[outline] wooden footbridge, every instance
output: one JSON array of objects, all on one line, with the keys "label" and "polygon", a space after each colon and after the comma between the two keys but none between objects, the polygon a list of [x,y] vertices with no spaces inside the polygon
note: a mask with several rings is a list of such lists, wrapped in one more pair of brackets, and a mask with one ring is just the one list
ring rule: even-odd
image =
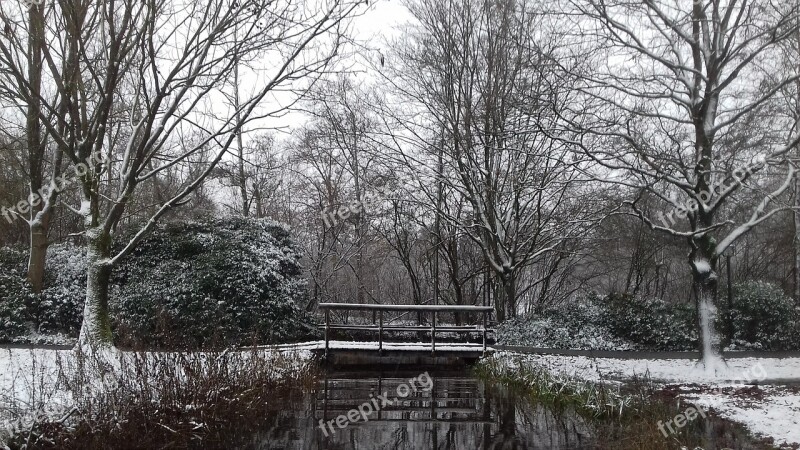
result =
[{"label": "wooden footbridge", "polygon": [[[324,346],[321,350],[326,361],[333,365],[355,366],[390,365],[461,365],[470,363],[492,351],[488,345],[493,336],[494,330],[488,327],[489,316],[494,310],[489,306],[418,305],[353,304],[344,303],[322,303],[318,306],[324,314],[324,323],[319,326],[324,330]],[[458,324],[446,321],[459,316]]]}]

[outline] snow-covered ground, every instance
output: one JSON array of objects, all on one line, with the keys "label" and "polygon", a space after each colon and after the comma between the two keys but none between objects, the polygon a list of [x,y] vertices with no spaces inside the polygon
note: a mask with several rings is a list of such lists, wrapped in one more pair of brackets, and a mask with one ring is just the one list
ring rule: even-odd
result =
[{"label": "snow-covered ground", "polygon": [[630,359],[592,358],[581,356],[522,354],[510,352],[498,352],[496,357],[501,358],[511,364],[522,362],[548,368],[551,372],[567,374],[589,381],[597,381],[603,379],[646,377],[658,382],[715,383],[735,382],[740,381],[767,384],[771,380],[779,380],[794,379],[800,382],[800,358],[744,358],[728,359],[725,370],[711,373],[691,359]]},{"label": "snow-covered ground", "polygon": [[[741,423],[757,435],[772,437],[778,445],[800,444],[800,358],[745,358],[728,360],[726,368],[714,372],[698,366],[696,361],[684,359],[664,360],[633,360],[598,358],[594,359],[580,356],[536,355],[499,352],[492,356],[508,366],[530,365],[542,367],[557,375],[564,375],[590,381],[646,377],[663,384],[678,385],[687,392],[684,396],[688,401],[712,408],[722,417]],[[750,395],[744,394],[752,384],[758,384],[760,389]]]},{"label": "snow-covered ground", "polygon": [[697,395],[686,394],[687,400],[707,408],[713,409],[721,416],[743,424],[753,432],[760,435],[773,437],[778,445],[800,444],[800,391],[784,387],[770,386],[761,387],[762,392],[755,396],[742,397],[735,395],[724,395],[717,393],[705,393]]}]

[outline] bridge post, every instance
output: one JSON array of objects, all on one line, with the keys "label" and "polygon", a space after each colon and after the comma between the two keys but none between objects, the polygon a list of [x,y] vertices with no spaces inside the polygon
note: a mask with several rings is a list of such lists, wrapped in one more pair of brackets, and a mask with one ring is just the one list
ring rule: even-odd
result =
[{"label": "bridge post", "polygon": [[379,356],[382,356],[383,348],[382,343],[383,345],[383,327],[384,317],[383,310],[380,310],[379,313]]},{"label": "bridge post", "polygon": [[[377,394],[381,396],[382,390],[382,374],[383,372],[381,371],[378,378],[378,389]],[[378,407],[377,410],[378,420],[382,420],[382,407]]]},{"label": "bridge post", "polygon": [[436,347],[435,343],[436,337],[436,329],[437,315],[437,311],[433,310],[433,314],[431,331],[432,349],[432,356],[436,357],[435,356]]},{"label": "bridge post", "polygon": [[482,328],[483,354],[484,358],[486,356],[487,348],[487,313],[486,311],[482,311],[482,323],[483,321]]},{"label": "bridge post", "polygon": [[327,359],[328,358],[329,348],[329,338],[330,316],[330,310],[326,308],[325,313],[325,331],[324,335],[325,343],[325,358]]}]

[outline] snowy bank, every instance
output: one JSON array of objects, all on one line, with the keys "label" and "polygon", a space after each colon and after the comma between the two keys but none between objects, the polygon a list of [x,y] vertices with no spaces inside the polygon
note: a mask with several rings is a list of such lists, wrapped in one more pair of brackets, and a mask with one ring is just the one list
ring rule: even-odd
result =
[{"label": "snowy bank", "polygon": [[[712,373],[697,365],[696,361],[683,359],[663,360],[633,360],[553,355],[536,355],[507,352],[498,352],[493,357],[510,367],[530,365],[544,368],[554,375],[572,377],[589,381],[618,380],[637,378],[648,378],[657,383],[674,386],[686,391],[683,397],[704,406],[712,407],[720,416],[743,424],[754,434],[773,438],[778,445],[800,444],[800,396],[797,388],[781,386],[787,382],[800,382],[800,358],[744,358],[727,360],[727,369]],[[755,398],[742,394],[750,389],[749,384],[758,384],[761,388]]]}]

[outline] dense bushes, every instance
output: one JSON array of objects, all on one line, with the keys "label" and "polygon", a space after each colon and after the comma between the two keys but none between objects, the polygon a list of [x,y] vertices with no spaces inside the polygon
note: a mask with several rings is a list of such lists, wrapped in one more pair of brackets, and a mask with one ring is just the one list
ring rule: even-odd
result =
[{"label": "dense bushes", "polygon": [[204,347],[222,345],[283,342],[301,339],[316,333],[303,313],[305,286],[297,252],[287,230],[281,225],[258,220],[228,219],[207,223],[189,223],[171,224],[160,227],[140,244],[133,254],[129,255],[115,273],[115,287],[113,294],[112,316],[117,334],[128,340],[150,346]]},{"label": "dense bushes", "polygon": [[[61,343],[66,335],[76,335],[80,325],[85,281],[85,269],[72,260],[78,253],[74,246],[52,245],[48,257],[48,285],[53,286],[38,294],[34,294],[26,279],[27,251],[22,249],[0,248],[0,342],[14,342]],[[82,279],[76,289],[74,285],[74,278]]]},{"label": "dense bushes", "polygon": [[632,342],[641,349],[670,351],[687,350],[695,348],[697,344],[696,319],[693,304],[670,305],[659,299],[643,299],[625,294],[612,294],[604,297],[593,295],[592,301],[598,305],[601,312],[598,325],[609,330],[614,336]]},{"label": "dense bushes", "polygon": [[520,319],[502,324],[498,330],[498,338],[501,343],[556,348],[607,350],[643,350],[666,351],[690,350],[696,347],[697,337],[693,309],[690,305],[669,305],[658,299],[639,299],[629,295],[613,294],[606,296],[590,294],[586,299],[544,312],[541,316],[528,319]]},{"label": "dense bushes", "polygon": [[637,348],[633,343],[615,336],[606,328],[600,326],[600,309],[596,304],[584,301],[580,301],[557,308],[549,309],[534,317],[513,319],[499,325],[497,332],[499,342],[506,345],[529,345],[547,348],[559,348],[585,350],[595,349],[606,350],[631,350]]},{"label": "dense bushes", "polygon": [[[129,255],[114,272],[111,289],[112,320],[118,341],[123,344],[138,344],[160,347],[200,347],[257,343],[283,342],[302,339],[317,334],[303,312],[305,283],[296,250],[287,230],[281,225],[257,220],[227,219],[206,223],[172,224],[160,226]],[[68,245],[52,245],[48,253],[46,289],[39,295],[32,294],[25,280],[26,251],[2,248],[0,255],[0,341],[23,341],[34,335],[64,334],[76,337],[80,327],[85,294],[86,268],[83,248]]]},{"label": "dense bushes", "polygon": [[80,247],[68,244],[50,245],[48,252],[45,285],[46,287],[40,295],[36,297],[36,303],[31,310],[33,320],[38,326],[38,333],[49,334],[59,333],[76,337],[81,326],[86,284],[86,266],[84,250]]},{"label": "dense bushes", "polygon": [[[624,294],[613,294],[605,296],[590,294],[587,298],[529,318],[512,320],[500,325],[498,329],[498,341],[503,344],[558,348],[608,350],[686,351],[696,349],[698,344],[694,304],[671,305],[657,299],[643,299]],[[733,309],[729,310],[725,301],[720,301],[720,312],[716,328],[731,350],[755,349],[768,350],[800,350],[800,311],[779,287],[763,282],[748,282],[734,286]]]},{"label": "dense bushes", "polygon": [[7,248],[0,248],[0,342],[13,341],[17,338],[28,334],[28,328],[29,316],[27,306],[33,299],[30,286],[25,279],[25,267],[23,263],[24,253],[15,249]]},{"label": "dense bushes", "polygon": [[[796,306],[794,300],[785,295],[779,287],[765,282],[748,282],[735,285],[733,292],[733,309],[728,308],[727,304],[721,309],[718,329],[730,335],[731,347],[741,349],[786,350],[800,348],[800,312]],[[733,325],[732,331],[729,324]]]}]

